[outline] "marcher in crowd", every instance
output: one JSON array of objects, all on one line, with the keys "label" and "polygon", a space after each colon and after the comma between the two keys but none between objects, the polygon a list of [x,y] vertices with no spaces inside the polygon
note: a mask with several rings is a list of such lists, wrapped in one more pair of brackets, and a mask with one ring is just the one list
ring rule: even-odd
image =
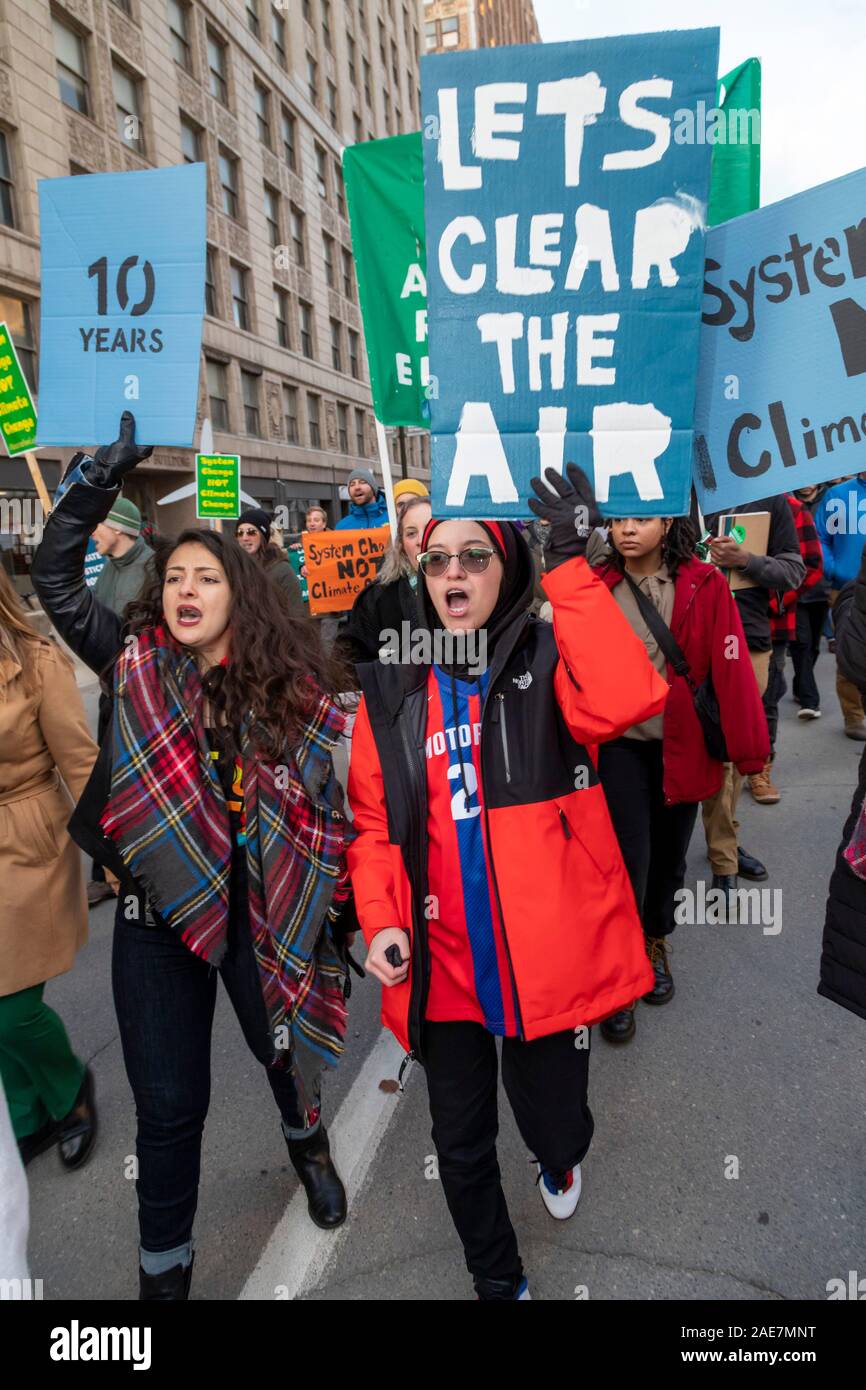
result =
[{"label": "marcher in crowd", "polygon": [[307,510],[305,518],[305,529],[312,532],[326,530],[329,526],[327,514],[324,508],[318,505],[314,505]]},{"label": "marcher in crowd", "polygon": [[369,469],[359,467],[350,473],[347,486],[350,500],[348,513],[336,523],[336,529],[374,529],[388,524],[389,520],[385,496],[382,490],[378,489],[372,473]]},{"label": "marcher in crowd", "polygon": [[345,721],[333,698],[342,681],[322,651],[314,626],[294,619],[273,585],[262,585],[257,561],[231,538],[208,530],[188,530],[156,557],[156,581],[123,623],[88,590],[81,575],[88,534],[111,509],[124,476],[151,451],[134,443],[134,418],[125,411],[118,441],[72,461],[72,481],[46,525],[32,570],[36,591],[64,639],[95,672],[111,669],[112,726],[69,826],[79,845],[96,852],[121,881],[114,935],[113,987],[125,1064],[136,1102],[141,1298],[173,1301],[189,1296],[203,1124],[209,1107],[211,1032],[218,976],[222,977],[248,1045],[264,1067],[281,1116],[290,1159],[306,1190],[311,1217],[320,1227],[336,1227],[346,1218],[346,1200],[322,1124],[318,1072],[323,1061],[335,1063],[344,1047],[346,974],[344,928],[351,925],[352,903],[345,864],[342,801],[330,756]]},{"label": "marcher in crowd", "polygon": [[[759,692],[762,697],[767,686],[772,645],[770,626],[769,602],[771,590],[797,589],[806,575],[795,526],[785,494],[732,508],[737,517],[757,512],[770,513],[766,555],[754,554],[732,536],[717,537],[718,516],[708,516],[705,523],[713,538],[709,544],[711,559],[724,570],[740,570],[752,582],[750,586],[736,589],[734,594]],[[737,889],[737,875],[756,881],[767,879],[767,870],[761,861],[746,852],[738,843],[737,806],[742,786],[742,774],[730,761],[725,766],[725,777],[718,792],[703,802],[703,820],[709,857],[713,873],[712,886],[729,892]]]},{"label": "marcher in crowd", "polygon": [[401,508],[395,541],[386,552],[381,569],[375,581],[367,586],[356,598],[346,624],[340,632],[339,643],[352,663],[376,660],[383,645],[383,634],[388,631],[402,635],[404,621],[414,627],[417,623],[416,594],[418,582],[418,558],[424,529],[432,514],[429,502],[419,496],[410,496]]},{"label": "marcher in crowd", "polygon": [[235,535],[238,542],[247,553],[254,557],[285,596],[294,617],[305,617],[306,613],[297,576],[286,556],[283,547],[272,538],[272,520],[262,508],[247,508],[239,517],[235,525]]},{"label": "marcher in crowd", "polygon": [[348,850],[359,916],[369,947],[367,969],[384,984],[383,1021],[424,1066],[442,1187],[480,1299],[511,1300],[529,1296],[497,1163],[497,1035],[502,1037],[503,1082],[523,1139],[536,1161],[541,1196],[549,1213],[560,1220],[572,1215],[581,1192],[580,1164],[590,1145],[593,1123],[587,1100],[589,1026],[653,987],[634,900],[590,749],[661,711],[668,690],[614,601],[583,559],[588,528],[575,528],[575,505],[597,514],[589,483],[572,464],[567,482],[550,469],[529,506],[552,522],[544,584],[555,613],[552,625],[529,616],[534,571],[525,538],[511,522],[431,519],[424,532],[419,593],[421,621],[440,646],[462,633],[485,634],[487,665],[471,661],[458,645],[442,665],[367,663],[359,668],[364,693],[354,733],[348,789],[358,835]]},{"label": "marcher in crowd", "polygon": [[[810,721],[820,717],[820,693],[813,673],[820,653],[821,636],[827,627],[829,608],[829,587],[824,569],[822,547],[820,580],[809,582],[809,573],[797,593],[795,632],[790,641],[790,649],[794,671],[792,689],[794,698],[800,705],[799,720]],[[813,485],[796,491],[794,495],[808,511],[814,523],[814,516],[825,489]]]},{"label": "marcher in crowd", "polygon": [[402,511],[411,499],[418,498],[429,502],[429,492],[426,486],[421,480],[413,478],[405,478],[400,480],[393,485],[393,492],[396,514],[398,522]]},{"label": "marcher in crowd", "polygon": [[[829,591],[829,601],[832,608],[842,587],[856,577],[859,569],[863,538],[860,528],[860,520],[866,512],[866,472],[862,472],[827,489],[815,510],[814,518],[824,557],[824,573]],[[839,664],[837,651],[836,691],[843,717],[845,736],[857,741],[866,741],[866,722],[862,697],[857,685],[845,676]]]},{"label": "marcher in crowd", "polygon": [[[695,555],[696,532],[687,518],[619,518],[609,524],[610,555],[598,572],[671,690],[663,710],[600,746],[598,771],[641,917],[655,983],[642,997],[648,1005],[666,1005],[674,995],[669,938],[675,927],[676,894],[683,888],[687,852],[700,802],[720,789],[725,765],[709,753],[692,694],[709,677],[718,703],[720,725],[732,763],[742,775],[764,766],[767,749],[766,724],[738,610],[728,585],[717,567],[700,562]],[[634,1004],[602,1021],[601,1034],[611,1043],[629,1042],[636,1030]]]},{"label": "marcher in crowd", "polygon": [[[63,1167],[74,1170],[86,1160],[95,1142],[97,1123],[93,1073],[73,1051],[62,1019],[43,1001],[45,982],[72,969],[77,952],[87,940],[87,909],[81,857],[66,828],[73,802],[87,784],[97,754],[71,664],[53,641],[39,637],[31,627],[10,581],[0,566],[0,877],[4,907],[0,919],[0,1067],[15,1135],[24,1164],[57,1143]],[[88,536],[82,535],[82,565]]]}]

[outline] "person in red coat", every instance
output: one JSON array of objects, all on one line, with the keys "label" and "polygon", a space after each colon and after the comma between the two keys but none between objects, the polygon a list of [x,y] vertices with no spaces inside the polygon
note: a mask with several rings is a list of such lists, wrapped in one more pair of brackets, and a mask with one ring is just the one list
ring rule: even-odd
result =
[{"label": "person in red coat", "polygon": [[[695,531],[687,518],[620,518],[610,525],[611,554],[597,570],[671,690],[663,710],[600,747],[598,771],[638,905],[655,979],[652,989],[642,996],[647,1004],[664,1005],[674,996],[668,941],[675,924],[676,895],[683,888],[687,851],[700,802],[720,789],[725,767],[709,754],[691,692],[711,674],[729,758],[743,775],[761,770],[768,755],[767,725],[736,602],[720,570],[695,558]],[[689,666],[689,677],[675,673],[644,617],[649,600],[673,636]],[[602,1034],[610,1043],[628,1042],[636,1031],[633,1005],[617,1011],[600,1025]]]}]

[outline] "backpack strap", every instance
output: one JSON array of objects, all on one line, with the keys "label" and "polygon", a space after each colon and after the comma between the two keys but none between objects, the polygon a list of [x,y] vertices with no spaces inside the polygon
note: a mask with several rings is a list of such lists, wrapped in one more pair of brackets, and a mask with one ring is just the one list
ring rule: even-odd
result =
[{"label": "backpack strap", "polygon": [[642,616],[659,647],[678,675],[682,676],[694,690],[689,665],[670,629],[653,603],[626,572],[624,578],[631,590]]}]

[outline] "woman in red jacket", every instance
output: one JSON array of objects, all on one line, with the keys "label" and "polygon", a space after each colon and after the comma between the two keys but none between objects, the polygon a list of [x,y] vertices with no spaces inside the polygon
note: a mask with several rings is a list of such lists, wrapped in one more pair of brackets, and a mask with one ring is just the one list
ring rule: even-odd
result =
[{"label": "woman in red jacket", "polygon": [[[358,836],[348,851],[358,913],[369,947],[367,967],[384,985],[383,1021],[425,1066],[440,1178],[479,1298],[505,1300],[528,1296],[516,1241],[502,1190],[497,1159],[497,1035],[502,1037],[503,1082],[523,1138],[536,1160],[541,1197],[550,1214],[561,1219],[573,1213],[580,1193],[580,1162],[589,1147],[593,1124],[587,1101],[589,1027],[653,984],[634,901],[595,768],[595,744],[661,711],[667,689],[613,599],[582,558],[596,506],[585,476],[569,464],[569,484],[548,469],[552,492],[536,479],[536,513],[551,521],[545,591],[553,606],[553,626],[532,617],[533,567],[527,544],[513,523],[433,518],[424,530],[419,607],[428,626],[415,635],[440,641],[462,631],[486,636],[486,662],[471,667],[433,645],[424,664],[365,663],[357,669],[364,693],[354,731],[348,790]],[[576,507],[590,523],[576,530]]]},{"label": "woman in red jacket", "polygon": [[[667,940],[675,925],[676,894],[683,888],[688,847],[700,802],[721,786],[724,764],[709,755],[689,682],[698,688],[710,672],[729,758],[744,775],[761,769],[768,750],[767,725],[736,603],[720,570],[695,558],[695,530],[686,518],[621,518],[610,523],[611,556],[598,570],[656,668],[672,688],[663,712],[633,726],[600,749],[598,769],[643,924],[655,982],[642,997],[647,1004],[665,1005],[674,995]],[[644,616],[650,603],[673,636],[689,667],[689,680],[675,672]],[[618,1011],[602,1023],[601,1033],[610,1043],[628,1042],[635,1034],[634,1005]]]}]

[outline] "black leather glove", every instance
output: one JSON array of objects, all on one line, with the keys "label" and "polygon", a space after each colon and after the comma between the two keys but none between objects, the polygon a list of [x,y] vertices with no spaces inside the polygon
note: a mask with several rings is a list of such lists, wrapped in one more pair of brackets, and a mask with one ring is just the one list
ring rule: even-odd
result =
[{"label": "black leather glove", "polygon": [[121,486],[124,478],[138,463],[152,454],[152,446],[140,446],[135,443],[135,417],[130,411],[124,411],[121,416],[118,439],[109,445],[103,445],[98,448],[91,463],[86,466],[87,481],[95,486],[107,489]]},{"label": "black leather glove", "polygon": [[528,506],[535,515],[549,522],[549,540],[544,551],[547,571],[572,558],[584,555],[589,538],[594,528],[603,523],[592,487],[583,471],[572,462],[566,465],[567,480],[550,467],[545,471],[545,478],[551,487],[546,486],[539,477],[531,479],[531,485],[537,497],[528,499]]}]

